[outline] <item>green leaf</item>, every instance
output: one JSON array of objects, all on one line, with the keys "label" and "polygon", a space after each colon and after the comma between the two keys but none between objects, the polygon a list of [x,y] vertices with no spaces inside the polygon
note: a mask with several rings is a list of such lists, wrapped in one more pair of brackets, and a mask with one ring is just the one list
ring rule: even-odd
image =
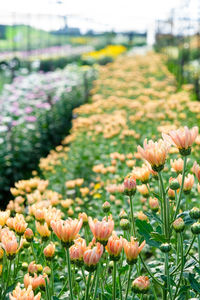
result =
[{"label": "green leaf", "polygon": [[118,268],[118,272],[121,274],[126,273],[124,272],[128,271],[129,267],[128,264],[120,268]]},{"label": "green leaf", "polygon": [[137,219],[136,221],[136,225],[138,228],[138,230],[139,228],[138,233],[147,241],[145,242],[151,246],[155,247],[159,247],[160,245],[161,244],[156,241],[154,241],[151,237],[151,232],[153,232],[153,228],[150,223],[148,223],[145,221],[144,221]]},{"label": "green leaf", "polygon": [[189,276],[189,281],[191,286],[196,292],[200,293],[200,283],[196,281],[198,280],[195,279],[195,275],[190,273]]},{"label": "green leaf", "polygon": [[165,243],[166,241],[166,239],[164,235],[160,234],[157,232],[152,232],[151,235],[153,240],[157,241],[158,242]]},{"label": "green leaf", "polygon": [[151,219],[153,218],[154,220],[161,224],[163,223],[161,219],[154,213],[152,212],[153,213],[147,212],[145,212],[145,216],[146,214],[148,218]]},{"label": "green leaf", "polygon": [[196,268],[194,268],[196,272],[200,275],[200,268],[196,266],[194,267]]}]

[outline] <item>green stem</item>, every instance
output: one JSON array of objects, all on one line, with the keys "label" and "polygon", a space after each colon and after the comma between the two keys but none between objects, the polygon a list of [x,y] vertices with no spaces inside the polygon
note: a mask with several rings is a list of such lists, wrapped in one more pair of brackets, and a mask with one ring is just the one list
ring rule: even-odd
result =
[{"label": "green stem", "polygon": [[51,258],[51,294],[53,297],[54,293],[54,274],[53,265],[53,261]]},{"label": "green stem", "polygon": [[31,248],[34,259],[34,260],[36,264],[37,262],[36,256],[34,251],[33,242],[29,243],[31,244]]},{"label": "green stem", "polygon": [[179,262],[180,250],[180,240],[177,232],[177,254],[176,258],[177,256],[176,261],[177,259],[176,263],[178,266]]},{"label": "green stem", "polygon": [[169,243],[169,217],[168,210],[167,212],[168,206],[167,201],[165,196],[165,192],[163,180],[161,172],[158,172],[160,184],[161,185],[161,189],[163,204],[163,213],[164,221],[163,219],[164,225],[164,233],[166,237]]},{"label": "green stem", "polygon": [[127,299],[129,288],[130,284],[131,270],[132,272],[132,267],[130,264],[129,268],[128,279],[127,283],[127,287],[126,291],[125,300]]},{"label": "green stem", "polygon": [[3,298],[1,299],[5,299],[6,294],[8,286],[9,286],[10,277],[11,269],[12,262],[11,259],[9,265],[8,263],[8,268],[7,279],[5,288]]},{"label": "green stem", "polygon": [[118,271],[118,278],[119,290],[120,296],[120,300],[123,300],[122,296],[122,292],[121,279],[120,273]]},{"label": "green stem", "polygon": [[[196,236],[194,236],[192,241],[189,247],[188,248],[188,249],[185,254],[185,261],[187,257],[187,256],[189,253],[194,243]],[[174,274],[179,268],[181,265],[181,261],[176,268],[170,273],[170,276]]]},{"label": "green stem", "polygon": [[83,267],[81,267],[82,276],[85,284],[86,284],[86,279]]},{"label": "green stem", "polygon": [[57,297],[59,298],[63,293],[67,285],[68,281],[66,280],[64,285],[61,291],[60,292]]},{"label": "green stem", "polygon": [[66,248],[67,265],[68,269],[68,279],[69,283],[70,295],[70,299],[73,300],[73,294],[72,285],[71,270],[70,257],[69,252],[69,248]]},{"label": "green stem", "polygon": [[185,156],[184,159],[184,163],[182,175],[182,181],[179,193],[178,200],[176,204],[176,208],[173,220],[175,220],[179,210],[180,206],[181,198],[183,190],[185,177],[186,169],[187,160],[187,156]]},{"label": "green stem", "polygon": [[103,284],[105,285],[107,277],[109,265],[109,258],[108,260],[109,256],[108,258],[108,253],[106,253],[106,263],[105,272],[103,276],[104,279]]},{"label": "green stem", "polygon": [[168,253],[165,253],[165,274],[167,278],[167,290],[169,293],[169,298],[172,299],[172,294],[170,282],[169,267],[169,258]]},{"label": "green stem", "polygon": [[153,292],[155,300],[158,300],[156,290],[154,285],[153,287]]},{"label": "green stem", "polygon": [[94,291],[93,300],[97,299],[96,298],[97,291],[98,287],[99,279],[99,275],[101,266],[99,265],[97,265],[96,275],[96,279]]},{"label": "green stem", "polygon": [[181,232],[180,234],[180,242],[181,246],[180,244],[181,248],[181,270],[179,279],[176,289],[175,294],[173,299],[175,300],[178,293],[179,288],[181,283],[183,274],[184,266],[185,262],[184,264],[184,258],[183,243],[183,237]]},{"label": "green stem", "polygon": [[92,282],[89,293],[91,294],[95,283],[96,282],[97,270],[96,268],[95,274],[94,274]]},{"label": "green stem", "polygon": [[46,296],[47,300],[51,300],[51,298],[49,294],[49,285],[47,279],[48,278],[45,278],[45,282]]},{"label": "green stem", "polygon": [[136,232],[134,218],[133,202],[133,196],[130,196],[130,200],[131,210],[131,215],[132,225],[132,229],[131,227],[132,231],[131,233],[133,236],[133,233],[135,238],[136,236]]},{"label": "green stem", "polygon": [[88,278],[86,289],[85,296],[85,300],[89,300],[88,296],[89,292],[90,281],[91,279],[92,272],[90,272]]},{"label": "green stem", "polygon": [[112,299],[115,300],[116,298],[116,261],[113,261],[113,294]]},{"label": "green stem", "polygon": [[163,284],[158,280],[156,279],[150,270],[145,263],[140,253],[139,256],[144,267],[146,271],[155,283],[162,287],[163,289]]},{"label": "green stem", "polygon": [[[14,278],[17,274],[19,265],[20,258],[20,255],[21,253],[19,249],[16,260],[17,262],[15,266],[14,267]],[[21,235],[19,238],[19,244],[20,246],[21,239]]]}]

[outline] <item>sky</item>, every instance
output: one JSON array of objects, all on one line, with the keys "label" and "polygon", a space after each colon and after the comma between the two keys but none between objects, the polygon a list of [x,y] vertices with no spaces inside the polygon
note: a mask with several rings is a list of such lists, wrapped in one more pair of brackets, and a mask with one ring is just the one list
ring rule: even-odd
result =
[{"label": "sky", "polygon": [[[23,17],[24,22],[37,27],[41,27],[43,29],[50,30],[53,28],[63,26],[63,18],[55,16],[67,15],[67,25],[74,27],[78,27],[85,31],[91,28],[98,31],[105,30],[115,30],[120,31],[135,30],[144,31],[150,27],[155,26],[155,20],[168,18],[170,11],[174,8],[189,2],[193,3],[191,14],[195,11],[195,6],[200,0],[119,0],[41,0],[0,0],[0,23],[19,22]],[[32,14],[25,17],[19,16],[19,13]],[[43,17],[39,16],[38,14],[43,15]]]}]

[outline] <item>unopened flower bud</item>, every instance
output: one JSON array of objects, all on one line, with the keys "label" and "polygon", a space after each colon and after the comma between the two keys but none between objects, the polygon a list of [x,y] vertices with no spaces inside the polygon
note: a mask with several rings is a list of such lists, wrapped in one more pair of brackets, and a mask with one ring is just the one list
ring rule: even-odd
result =
[{"label": "unopened flower bud", "polygon": [[104,202],[102,206],[103,212],[108,213],[110,210],[111,205],[110,204],[107,200],[106,202]]},{"label": "unopened flower bud", "polygon": [[124,193],[129,196],[134,195],[136,191],[136,182],[135,178],[131,175],[127,176],[124,180],[124,184],[123,182],[124,188]]},{"label": "unopened flower bud", "polygon": [[127,219],[121,219],[120,221],[120,225],[123,230],[125,231],[130,229],[130,221]]},{"label": "unopened flower bud", "polygon": [[122,219],[128,219],[128,215],[127,214],[124,210],[125,209],[122,209],[119,215],[119,218]]},{"label": "unopened flower bud", "polygon": [[189,214],[192,219],[199,219],[200,217],[200,209],[196,207],[194,207],[190,210]]},{"label": "unopened flower bud", "polygon": [[37,264],[37,272],[40,273],[43,271],[43,268],[41,264]]},{"label": "unopened flower bud", "polygon": [[29,249],[30,243],[28,241],[24,240],[23,243],[23,248],[27,249],[28,247]]},{"label": "unopened flower bud", "polygon": [[27,228],[24,233],[24,237],[25,237],[28,242],[29,240],[29,242],[33,240],[34,235],[32,229],[28,228]]},{"label": "unopened flower bud", "polygon": [[45,257],[47,258],[45,259],[50,259],[48,260],[52,259],[55,253],[55,246],[52,242],[45,247],[43,252]]},{"label": "unopened flower bud", "polygon": [[200,223],[198,222],[195,223],[191,226],[191,230],[193,234],[200,234]]},{"label": "unopened flower bud", "polygon": [[51,269],[47,266],[45,266],[43,270],[43,274],[50,275],[51,273]]},{"label": "unopened flower bud", "polygon": [[163,243],[162,245],[161,243],[160,250],[165,253],[166,253],[170,251],[171,249],[171,244],[167,243]]},{"label": "unopened flower bud", "polygon": [[180,188],[180,184],[179,184],[178,180],[174,179],[175,180],[171,180],[169,186],[170,189],[174,190],[174,191],[179,189]]},{"label": "unopened flower bud", "polygon": [[181,217],[177,219],[173,222],[173,227],[176,232],[182,232],[184,230],[185,226],[185,225],[184,221]]},{"label": "unopened flower bud", "polygon": [[168,196],[170,200],[174,200],[175,198],[175,194],[174,190],[173,190],[169,188],[168,192]]},{"label": "unopened flower bud", "polygon": [[149,291],[150,282],[148,277],[146,276],[141,276],[137,278],[132,282],[132,290],[136,293],[143,294],[147,293],[148,289]]},{"label": "unopened flower bud", "polygon": [[28,267],[28,263],[27,262],[23,262],[22,265],[22,269],[23,271],[27,271]]},{"label": "unopened flower bud", "polygon": [[113,268],[114,263],[112,262],[114,261],[110,261],[109,264],[109,268]]},{"label": "unopened flower bud", "polygon": [[159,209],[159,203],[157,198],[154,198],[150,197],[149,201],[149,205],[150,207],[153,212],[157,212]]}]

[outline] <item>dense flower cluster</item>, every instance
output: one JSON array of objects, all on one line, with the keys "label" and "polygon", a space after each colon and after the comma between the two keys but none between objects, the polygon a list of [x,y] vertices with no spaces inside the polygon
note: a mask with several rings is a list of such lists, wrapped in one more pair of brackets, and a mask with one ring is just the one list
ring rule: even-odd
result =
[{"label": "dense flower cluster", "polygon": [[[200,191],[199,178],[199,157],[200,137],[196,125],[199,114],[200,104],[190,100],[188,91],[176,92],[174,79],[163,63],[163,57],[152,53],[145,56],[120,58],[106,67],[100,67],[100,74],[93,89],[92,102],[74,110],[74,119],[70,135],[65,138],[62,144],[50,153],[48,157],[41,159],[40,166],[45,180],[35,178],[18,182],[12,190],[13,199],[9,202],[6,212],[0,212],[1,233],[0,264],[0,273],[12,276],[2,275],[3,295],[8,295],[7,288],[11,282],[18,286],[10,294],[10,300],[29,292],[31,299],[42,297],[49,299],[54,296],[72,300],[77,298],[94,299],[101,297],[128,299],[131,295],[138,299],[138,294],[150,293],[147,297],[162,299],[198,298],[200,230],[200,211],[198,199]],[[17,273],[21,276],[20,284],[14,280]],[[188,126],[185,125],[187,116],[192,116]]]}]

